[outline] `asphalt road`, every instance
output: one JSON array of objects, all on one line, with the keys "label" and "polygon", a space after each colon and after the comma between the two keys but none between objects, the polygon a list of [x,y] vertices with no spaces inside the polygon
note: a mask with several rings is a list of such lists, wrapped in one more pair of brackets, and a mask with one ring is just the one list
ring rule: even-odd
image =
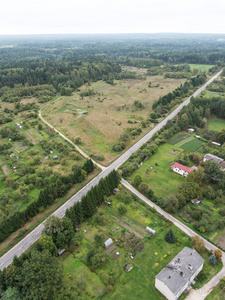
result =
[{"label": "asphalt road", "polygon": [[[77,193],[73,196],[57,210],[53,214],[61,218],[65,215],[66,210],[72,206],[76,202],[81,200],[82,196],[86,194],[93,186],[97,185],[101,178],[103,178],[109,174],[113,169],[117,169],[137,150],[146,142],[160,129],[167,123],[167,121],[175,117],[181,109],[189,103],[192,96],[196,97],[198,95],[214,80],[219,76],[222,70],[214,76],[205,84],[200,88],[190,97],[186,100],[178,107],[174,111],[142,138],[134,145],[130,148],[107,168],[103,168],[100,164],[99,167],[104,170]],[[29,234],[11,249],[5,254],[0,258],[0,270],[6,267],[12,262],[14,255],[19,256],[26,250],[35,242],[40,238],[42,231],[44,227],[44,222],[37,227]],[[41,119],[46,123],[52,128],[56,130],[59,134],[69,142],[73,144],[72,142],[52,126],[43,119],[40,114]],[[186,234],[187,229],[183,226],[183,230]],[[79,149],[79,153],[83,151]],[[86,156],[85,152],[84,154],[85,158]]]}]

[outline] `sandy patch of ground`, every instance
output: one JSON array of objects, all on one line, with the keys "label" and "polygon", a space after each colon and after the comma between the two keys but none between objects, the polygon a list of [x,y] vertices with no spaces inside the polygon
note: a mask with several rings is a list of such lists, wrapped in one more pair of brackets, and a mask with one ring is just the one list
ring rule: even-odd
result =
[{"label": "sandy patch of ground", "polygon": [[122,226],[122,227],[126,229],[130,232],[137,236],[138,237],[142,239],[145,237],[139,233],[126,224],[124,223],[116,217],[114,215],[113,217],[116,221],[116,222]]},{"label": "sandy patch of ground", "polygon": [[6,176],[10,174],[10,172],[7,166],[8,165],[4,165],[3,167],[2,165],[2,169],[4,173]]}]

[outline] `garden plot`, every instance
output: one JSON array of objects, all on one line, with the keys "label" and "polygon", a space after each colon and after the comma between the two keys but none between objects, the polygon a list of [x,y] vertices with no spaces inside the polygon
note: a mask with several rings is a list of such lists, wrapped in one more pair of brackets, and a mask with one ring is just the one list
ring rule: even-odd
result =
[{"label": "garden plot", "polygon": [[16,142],[15,144],[14,142],[13,149],[14,151],[18,153],[21,153],[28,149],[28,147],[26,144],[25,146],[23,142]]},{"label": "garden plot", "polygon": [[27,131],[25,132],[24,133],[29,140],[35,145],[38,143],[36,139]]},{"label": "garden plot", "polygon": [[168,143],[172,145],[176,145],[178,143],[187,139],[188,138],[190,138],[190,135],[186,133],[180,133],[173,136],[173,137],[168,140]]},{"label": "garden plot", "polygon": [[43,136],[38,133],[35,129],[31,129],[27,131],[29,132],[28,133],[34,138],[35,138],[35,140],[39,141],[43,140]]},{"label": "garden plot", "polygon": [[2,165],[2,169],[4,173],[6,176],[10,174],[10,172],[7,166],[8,165],[4,165],[3,167]]},{"label": "garden plot", "polygon": [[193,138],[193,139],[181,145],[180,144],[180,148],[193,152],[197,151],[201,146],[203,142],[197,139]]}]

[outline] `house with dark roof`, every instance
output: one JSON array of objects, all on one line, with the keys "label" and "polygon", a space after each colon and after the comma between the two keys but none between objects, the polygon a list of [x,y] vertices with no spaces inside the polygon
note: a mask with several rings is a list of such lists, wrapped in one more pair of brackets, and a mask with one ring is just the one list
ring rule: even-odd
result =
[{"label": "house with dark roof", "polygon": [[164,269],[160,273],[156,275],[155,280],[155,286],[166,298],[170,300],[174,300],[178,299],[181,295],[193,282],[195,277],[199,274],[203,267],[204,259],[200,256],[196,250],[186,247],[185,246]]},{"label": "house with dark roof", "polygon": [[181,164],[176,162],[177,163],[174,163],[171,167],[172,170],[177,173],[181,175],[186,177],[190,172],[194,170],[194,168],[190,168]]}]

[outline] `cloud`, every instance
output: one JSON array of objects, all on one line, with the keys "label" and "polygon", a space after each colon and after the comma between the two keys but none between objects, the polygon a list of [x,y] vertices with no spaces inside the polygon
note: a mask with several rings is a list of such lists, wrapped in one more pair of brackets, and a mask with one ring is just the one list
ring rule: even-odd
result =
[{"label": "cloud", "polygon": [[206,0],[191,0],[187,1],[177,0],[114,0],[107,1],[103,0],[28,0],[8,0],[1,4],[0,17],[0,34],[63,33],[108,33],[137,32],[210,32],[225,33],[225,21],[224,17],[225,13],[225,1],[217,0],[212,1]]}]

